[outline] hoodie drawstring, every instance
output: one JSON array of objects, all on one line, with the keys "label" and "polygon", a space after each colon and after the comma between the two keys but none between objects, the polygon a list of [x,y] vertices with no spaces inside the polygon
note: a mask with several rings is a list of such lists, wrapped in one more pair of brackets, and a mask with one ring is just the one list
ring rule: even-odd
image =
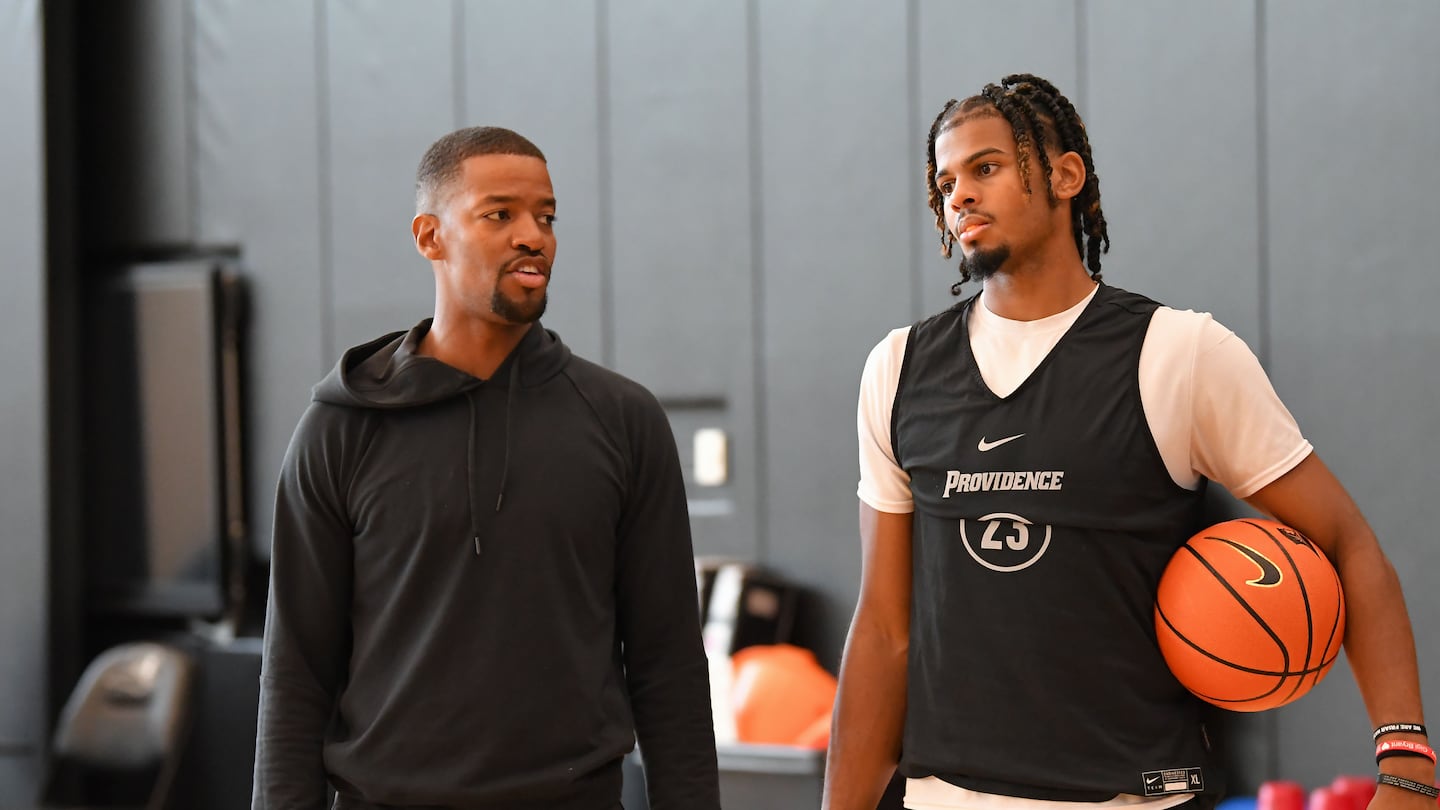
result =
[{"label": "hoodie drawstring", "polygon": [[481,549],[477,513],[474,480],[475,474],[476,436],[476,409],[475,396],[467,393],[467,401],[469,408],[469,433],[467,447],[467,494],[469,509],[471,531],[474,544],[475,553],[477,557],[481,555]]},{"label": "hoodie drawstring", "polygon": [[508,472],[511,440],[510,431],[511,414],[513,410],[516,391],[519,386],[519,378],[520,358],[517,352],[513,360],[510,372],[506,398],[502,471],[495,509],[497,513],[501,510]]},{"label": "hoodie drawstring", "polygon": [[[467,462],[467,494],[469,505],[471,531],[476,555],[481,556],[480,533],[475,488],[475,465],[477,452],[476,431],[477,418],[475,397],[467,396],[469,407],[469,432]],[[519,378],[520,359],[515,355],[511,365],[506,396],[503,441],[502,469],[495,509],[497,513],[501,511],[509,467],[511,440],[511,414],[514,409],[515,395],[520,383]]]}]

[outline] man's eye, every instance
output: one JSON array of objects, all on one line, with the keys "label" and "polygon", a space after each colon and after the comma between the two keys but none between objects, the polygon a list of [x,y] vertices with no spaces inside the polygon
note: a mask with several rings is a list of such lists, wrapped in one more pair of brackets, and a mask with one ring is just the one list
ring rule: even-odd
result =
[{"label": "man's eye", "polygon": [[994,173],[998,167],[996,163],[985,163],[977,167],[977,173],[982,176],[987,176]]},{"label": "man's eye", "polygon": [[954,186],[953,182],[946,181],[941,183],[938,187],[943,196],[949,197],[953,192]]},{"label": "man's eye", "polygon": [[557,220],[556,214],[543,214],[540,218],[544,224],[553,226]]},{"label": "man's eye", "polygon": [[510,216],[509,212],[505,210],[500,210],[498,211],[494,211],[484,214],[484,218],[499,221],[509,220]]}]

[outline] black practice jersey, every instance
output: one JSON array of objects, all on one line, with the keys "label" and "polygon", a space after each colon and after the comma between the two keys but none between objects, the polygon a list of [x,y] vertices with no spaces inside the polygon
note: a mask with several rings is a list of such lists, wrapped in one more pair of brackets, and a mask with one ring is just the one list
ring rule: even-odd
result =
[{"label": "black practice jersey", "polygon": [[1152,608],[1159,578],[1175,550],[1199,527],[1201,492],[1179,487],[1168,473],[1144,417],[1137,367],[1155,301],[1102,284],[1076,322],[1020,387],[1003,399],[989,390],[971,354],[967,322],[975,297],[915,325],[909,335],[893,409],[891,439],[897,461],[910,477],[914,502],[913,589],[907,708],[901,770],[909,778],[933,775],[974,790],[1039,799],[1100,801],[1121,793],[1156,796],[1180,792],[1218,793],[1222,780],[1202,722],[1203,705],[1173,679],[1156,645]]}]

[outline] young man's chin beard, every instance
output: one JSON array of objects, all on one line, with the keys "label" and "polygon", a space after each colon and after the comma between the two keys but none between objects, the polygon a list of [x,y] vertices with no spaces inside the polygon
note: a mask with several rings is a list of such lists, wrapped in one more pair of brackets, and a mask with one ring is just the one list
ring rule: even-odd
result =
[{"label": "young man's chin beard", "polygon": [[1010,257],[1010,250],[1008,246],[1002,245],[994,248],[984,249],[978,249],[968,256],[961,255],[960,268],[963,273],[968,273],[969,278],[974,281],[983,281],[996,274]]}]

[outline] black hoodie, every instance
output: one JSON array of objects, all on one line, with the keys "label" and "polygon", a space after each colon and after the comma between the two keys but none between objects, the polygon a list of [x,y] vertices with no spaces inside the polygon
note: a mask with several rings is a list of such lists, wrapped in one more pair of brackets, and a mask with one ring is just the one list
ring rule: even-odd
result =
[{"label": "black hoodie", "polygon": [[317,387],[287,451],[277,494],[253,805],[256,810],[319,810],[327,778],[339,794],[339,807],[516,808],[610,808],[619,804],[620,760],[639,736],[654,810],[719,808],[706,663],[700,641],[692,548],[683,485],[672,433],[659,403],[642,386],[571,354],[556,335],[535,324],[492,377],[483,381],[416,351],[430,321],[352,349]]}]

